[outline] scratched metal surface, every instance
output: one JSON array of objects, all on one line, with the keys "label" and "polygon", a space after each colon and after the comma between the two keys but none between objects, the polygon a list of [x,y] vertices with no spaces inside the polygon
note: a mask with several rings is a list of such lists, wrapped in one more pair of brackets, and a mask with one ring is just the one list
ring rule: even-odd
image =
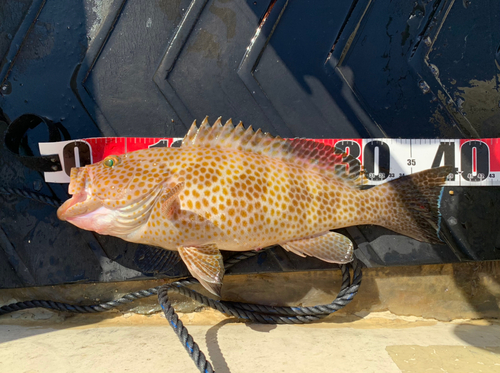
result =
[{"label": "scratched metal surface", "polygon": [[[236,119],[284,137],[348,138],[357,137],[449,138],[500,137],[499,73],[500,69],[500,2],[434,1],[401,2],[362,0],[345,1],[267,0],[161,0],[149,2],[128,0],[70,0],[63,2],[44,0],[0,2],[0,113],[6,124],[24,113],[33,113],[63,124],[73,138],[100,136],[183,136],[192,120],[206,116]],[[53,208],[16,196],[0,194],[0,287],[4,288],[86,281],[117,281],[157,275],[175,276],[187,273],[181,263],[147,272],[138,259],[148,248],[89,233],[58,221]],[[375,227],[348,228],[345,232],[357,242],[359,258],[368,266],[404,265],[475,260],[500,259],[499,211],[499,188],[458,188],[452,201],[444,194],[442,228],[452,245],[430,246]],[[0,186],[21,188],[64,199],[68,196],[65,185],[46,185],[40,173],[26,169],[2,147],[0,151]],[[276,248],[234,268],[237,273],[326,269],[335,267],[311,258],[304,260]],[[28,132],[26,141],[36,156],[38,142],[47,140],[45,129],[37,128]]]}]

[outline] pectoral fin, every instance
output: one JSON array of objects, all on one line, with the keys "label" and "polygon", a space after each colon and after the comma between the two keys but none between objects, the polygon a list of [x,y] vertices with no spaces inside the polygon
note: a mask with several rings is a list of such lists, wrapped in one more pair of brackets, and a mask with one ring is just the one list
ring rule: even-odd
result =
[{"label": "pectoral fin", "polygon": [[346,236],[333,232],[328,232],[328,233],[314,237],[291,241],[281,245],[285,249],[303,257],[307,255],[312,256],[327,262],[343,264],[353,261],[353,244]]},{"label": "pectoral fin", "polygon": [[161,206],[161,214],[168,219],[172,217],[177,209],[178,209],[180,205],[178,196],[184,187],[184,183],[182,182],[177,184],[171,188],[165,190],[162,195],[160,200]]},{"label": "pectoral fin", "polygon": [[210,246],[194,247],[181,247],[177,249],[182,259],[191,273],[205,288],[216,296],[220,296],[220,292],[222,284],[222,280],[224,273],[224,269],[222,255],[215,245],[208,245]]}]

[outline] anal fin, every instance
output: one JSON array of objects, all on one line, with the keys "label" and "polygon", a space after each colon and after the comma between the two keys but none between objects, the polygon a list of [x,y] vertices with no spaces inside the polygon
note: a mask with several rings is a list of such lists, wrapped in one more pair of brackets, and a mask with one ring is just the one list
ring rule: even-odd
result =
[{"label": "anal fin", "polygon": [[177,249],[182,259],[191,273],[208,291],[217,296],[220,296],[220,294],[224,272],[224,268],[222,255],[215,245],[206,245],[208,246],[194,247],[181,247]]},{"label": "anal fin", "polygon": [[331,263],[337,263],[342,264],[350,262],[353,260],[353,244],[347,237],[341,234],[333,232],[327,232],[327,233],[317,236],[288,242],[281,245],[285,249],[294,253],[300,256],[312,256],[324,261]]}]

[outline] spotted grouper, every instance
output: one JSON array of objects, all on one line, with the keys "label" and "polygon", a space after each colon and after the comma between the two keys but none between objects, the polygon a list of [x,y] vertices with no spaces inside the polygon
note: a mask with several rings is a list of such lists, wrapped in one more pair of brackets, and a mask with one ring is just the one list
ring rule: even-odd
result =
[{"label": "spotted grouper", "polygon": [[[444,167],[423,171],[362,191],[352,176],[357,163],[338,149],[324,144],[302,139],[286,140],[239,125],[234,127],[230,120],[224,126],[219,118],[212,127],[205,118],[199,129],[194,122],[179,148],[153,148],[109,157],[95,164],[72,169],[69,192],[73,196],[58,209],[58,217],[84,229],[118,237],[127,241],[151,245],[178,252],[191,273],[208,290],[216,295],[220,294],[224,269],[220,250],[245,251],[276,245],[301,256],[312,256],[331,263],[346,263],[353,260],[353,244],[346,236],[330,230],[351,226],[370,224],[379,225],[421,241],[438,243],[438,202],[442,186],[451,169]],[[351,172],[344,165],[351,163]]]}]

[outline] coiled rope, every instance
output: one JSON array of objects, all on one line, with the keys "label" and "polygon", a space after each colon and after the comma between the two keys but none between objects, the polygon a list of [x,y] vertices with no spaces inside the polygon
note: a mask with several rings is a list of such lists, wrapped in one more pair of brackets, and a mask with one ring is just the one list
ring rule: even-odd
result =
[{"label": "coiled rope", "polygon": [[[206,358],[176,313],[168,297],[168,292],[173,291],[189,297],[200,303],[215,309],[227,315],[236,317],[240,320],[271,324],[299,324],[317,321],[342,308],[350,302],[358,291],[362,277],[361,266],[356,260],[348,265],[341,265],[342,277],[341,289],[334,301],[330,304],[307,307],[277,307],[237,302],[216,301],[186,287],[199,282],[195,278],[190,278],[178,281],[148,289],[130,293],[116,300],[103,303],[97,305],[81,306],[58,302],[43,300],[37,300],[14,303],[0,308],[0,316],[19,310],[41,307],[54,310],[78,313],[91,313],[104,312],[130,302],[157,294],[160,305],[169,323],[199,370],[204,373],[210,373],[214,372],[212,365]],[[246,252],[234,256],[228,260],[227,268],[244,259],[254,256],[258,252]],[[352,281],[349,270],[349,265],[353,270]]]},{"label": "coiled rope", "polygon": [[262,305],[233,302],[216,301],[187,288],[184,283],[178,282],[161,286],[158,291],[158,298],[166,318],[200,372],[205,373],[210,373],[214,372],[212,365],[207,359],[182,322],[178,317],[169,300],[168,291],[174,291],[187,296],[205,305],[215,309],[227,315],[234,316],[243,320],[261,323],[276,324],[296,324],[307,323],[319,320],[342,308],[350,302],[358,291],[362,276],[360,264],[356,260],[352,263],[353,277],[351,282],[348,264],[341,266],[343,280],[341,290],[334,301],[329,304],[310,307],[274,307]]}]

